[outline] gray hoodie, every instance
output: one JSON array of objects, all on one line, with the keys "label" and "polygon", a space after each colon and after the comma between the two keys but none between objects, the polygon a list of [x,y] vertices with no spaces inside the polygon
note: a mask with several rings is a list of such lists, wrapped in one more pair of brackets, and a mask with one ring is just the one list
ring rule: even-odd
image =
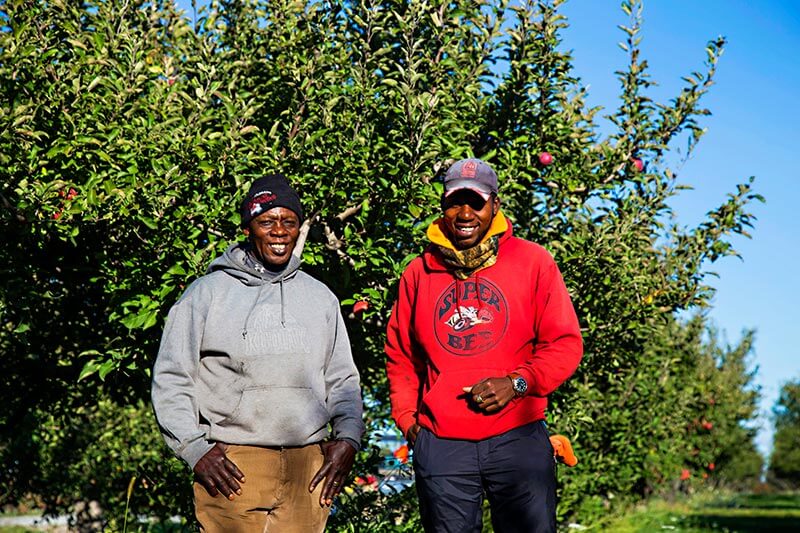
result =
[{"label": "gray hoodie", "polygon": [[247,244],[232,245],[211,264],[207,274],[193,282],[169,312],[153,371],[152,402],[161,431],[169,447],[192,467],[218,442],[247,445],[280,446],[298,446],[320,441],[329,436],[329,422],[335,438],[348,440],[357,447],[364,432],[359,376],[353,361],[348,338],[337,299],[325,285],[299,270],[300,260],[293,256],[283,271],[276,273],[266,270],[246,252]]}]

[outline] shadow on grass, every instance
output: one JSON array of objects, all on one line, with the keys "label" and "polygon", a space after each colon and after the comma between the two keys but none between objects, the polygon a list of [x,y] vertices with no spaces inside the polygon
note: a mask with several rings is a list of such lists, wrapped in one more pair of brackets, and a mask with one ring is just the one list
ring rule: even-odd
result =
[{"label": "shadow on grass", "polygon": [[735,497],[729,502],[729,506],[744,507],[758,509],[789,509],[800,510],[800,494],[791,493],[793,494],[754,494],[742,495]]},{"label": "shadow on grass", "polygon": [[742,533],[795,533],[800,532],[800,518],[794,517],[737,516],[709,513],[696,512],[686,518],[683,524],[701,528]]}]

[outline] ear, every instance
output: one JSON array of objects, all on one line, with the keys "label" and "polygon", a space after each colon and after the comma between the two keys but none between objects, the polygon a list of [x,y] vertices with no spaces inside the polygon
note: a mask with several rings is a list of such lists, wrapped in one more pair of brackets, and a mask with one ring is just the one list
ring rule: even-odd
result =
[{"label": "ear", "polygon": [[249,227],[244,227],[246,228],[242,228],[242,233],[247,237],[251,236],[250,235],[250,231]]},{"label": "ear", "polygon": [[500,202],[499,198],[495,195],[493,195],[492,200],[492,216],[496,216],[499,211],[500,206]]}]

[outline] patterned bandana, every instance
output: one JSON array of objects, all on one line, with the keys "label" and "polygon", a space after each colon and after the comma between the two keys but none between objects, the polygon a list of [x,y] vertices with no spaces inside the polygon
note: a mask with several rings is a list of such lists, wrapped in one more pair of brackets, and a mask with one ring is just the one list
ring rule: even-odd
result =
[{"label": "patterned bandana", "polygon": [[464,250],[458,250],[437,244],[438,249],[443,255],[445,264],[452,268],[455,276],[459,279],[464,280],[469,278],[471,274],[480,269],[490,267],[496,263],[499,244],[499,235],[494,235],[487,240],[468,249]]}]

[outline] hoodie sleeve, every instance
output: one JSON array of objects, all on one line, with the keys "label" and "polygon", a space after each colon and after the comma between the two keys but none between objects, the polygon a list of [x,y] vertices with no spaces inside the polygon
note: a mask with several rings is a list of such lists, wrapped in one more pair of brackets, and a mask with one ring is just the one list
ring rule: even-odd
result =
[{"label": "hoodie sleeve", "polygon": [[413,303],[416,292],[416,285],[412,271],[415,266],[410,266],[400,279],[398,297],[393,307],[387,330],[385,349],[387,357],[386,368],[389,384],[392,416],[403,435],[407,434],[408,430],[417,420],[418,404],[421,392],[425,370],[425,361],[420,355],[413,338],[412,327]]},{"label": "hoodie sleeve", "polygon": [[534,344],[531,357],[515,371],[524,377],[529,385],[528,394],[544,397],[552,392],[574,373],[582,357],[583,346],[579,323],[569,294],[557,265],[550,254],[543,250],[543,266],[539,271],[533,296],[534,318]]},{"label": "hoodie sleeve", "polygon": [[200,358],[200,350],[206,318],[207,306],[194,286],[173,306],[168,315],[153,372],[151,394],[152,402],[160,430],[168,446],[192,468],[213,446],[207,439],[199,423],[199,412],[195,395],[195,384]]},{"label": "hoodie sleeve", "polygon": [[329,326],[331,333],[331,339],[330,354],[325,369],[326,399],[326,406],[330,415],[334,438],[347,440],[359,450],[362,436],[365,432],[365,425],[362,418],[363,408],[358,370],[353,360],[349,339],[339,307],[339,301],[334,299]]}]

